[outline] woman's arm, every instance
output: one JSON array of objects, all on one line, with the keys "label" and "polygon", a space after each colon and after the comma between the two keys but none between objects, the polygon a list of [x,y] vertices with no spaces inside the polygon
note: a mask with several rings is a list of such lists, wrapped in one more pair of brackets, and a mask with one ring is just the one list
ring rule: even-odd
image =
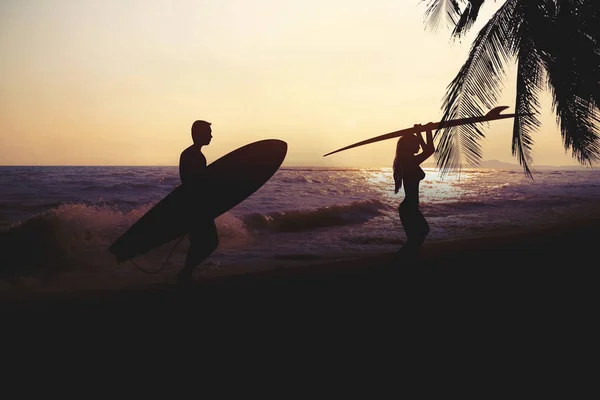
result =
[{"label": "woman's arm", "polygon": [[393,176],[395,184],[395,188],[394,193],[397,194],[402,185],[402,168],[399,161],[400,161],[398,157],[398,148],[399,144],[398,142],[396,149],[396,155],[394,159],[393,166]]},{"label": "woman's arm", "polygon": [[[417,135],[421,141],[422,152],[415,157],[416,161],[420,164],[430,157],[435,151],[435,146],[434,148],[432,129],[430,128],[431,122],[422,127],[426,130],[426,143],[424,140],[421,132]],[[417,124],[416,126],[421,126]]]},{"label": "woman's arm", "polygon": [[402,186],[402,177],[403,179],[402,173],[402,169],[401,165],[394,163],[393,170],[393,175],[395,187],[394,192],[396,195]]}]

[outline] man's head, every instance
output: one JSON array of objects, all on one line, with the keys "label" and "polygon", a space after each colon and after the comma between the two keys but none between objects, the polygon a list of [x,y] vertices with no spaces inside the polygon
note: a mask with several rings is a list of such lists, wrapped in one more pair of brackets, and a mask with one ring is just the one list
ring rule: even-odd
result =
[{"label": "man's head", "polygon": [[196,120],[192,125],[191,129],[191,133],[194,144],[202,146],[203,145],[207,145],[211,142],[212,134],[211,123],[201,120]]}]

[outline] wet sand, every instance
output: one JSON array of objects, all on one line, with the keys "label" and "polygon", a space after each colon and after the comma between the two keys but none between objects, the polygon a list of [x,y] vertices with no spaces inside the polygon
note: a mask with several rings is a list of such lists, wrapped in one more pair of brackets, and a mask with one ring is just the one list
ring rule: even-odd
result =
[{"label": "wet sand", "polygon": [[557,225],[520,230],[511,235],[477,238],[464,238],[450,241],[426,243],[414,262],[394,262],[394,253],[385,253],[340,261],[285,268],[273,268],[261,271],[229,274],[199,279],[189,290],[182,290],[172,283],[161,283],[118,290],[86,291],[50,294],[3,300],[0,307],[4,320],[15,319],[29,322],[87,320],[107,326],[149,322],[197,319],[208,324],[241,324],[245,321],[330,323],[334,320],[364,324],[396,324],[410,315],[411,324],[419,321],[457,323],[460,319],[469,324],[479,319],[494,320],[498,323],[507,318],[529,324],[537,319],[570,318],[584,324],[596,311],[596,294],[600,263],[597,254],[600,220],[592,217]]},{"label": "wet sand", "polygon": [[[473,390],[492,392],[522,389],[522,382],[537,393],[573,375],[577,382],[592,382],[593,353],[597,340],[599,266],[597,250],[599,218],[584,218],[563,224],[522,230],[511,235],[427,243],[415,263],[393,263],[391,253],[326,263],[233,274],[197,281],[190,291],[181,291],[174,284],[162,283],[117,290],[69,292],[0,301],[4,359],[16,362],[50,361],[57,364],[74,358],[72,365],[86,373],[88,367],[98,369],[99,378],[110,369],[124,370],[124,378],[144,367],[157,377],[168,371],[204,367],[219,376],[260,377],[253,383],[271,387],[284,376],[305,388],[321,376],[328,387],[349,388],[369,375],[395,386],[408,379],[429,390]],[[189,381],[206,383],[206,374]]]}]

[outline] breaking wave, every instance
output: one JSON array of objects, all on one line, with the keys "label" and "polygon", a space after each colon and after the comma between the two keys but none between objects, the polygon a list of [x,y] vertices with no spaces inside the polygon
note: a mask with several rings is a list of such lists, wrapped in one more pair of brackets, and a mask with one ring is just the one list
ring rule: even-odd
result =
[{"label": "breaking wave", "polygon": [[[0,233],[0,245],[1,257],[0,278],[16,275],[27,275],[40,272],[51,275],[59,271],[77,268],[111,265],[115,259],[107,250],[109,245],[150,209],[151,205],[141,207],[125,212],[109,206],[92,206],[80,204],[64,204],[12,225]],[[248,234],[242,221],[227,213],[216,219],[221,244],[225,247],[234,242],[246,240]],[[173,246],[165,243],[163,252],[167,254]]]},{"label": "breaking wave", "polygon": [[344,205],[334,205],[315,209],[274,212],[265,214],[257,213],[249,213],[240,217],[248,229],[273,232],[292,232],[329,227],[335,227],[347,225],[363,223],[377,216],[383,215],[383,209],[388,208],[385,204],[378,200],[367,200],[363,201],[359,201]]}]

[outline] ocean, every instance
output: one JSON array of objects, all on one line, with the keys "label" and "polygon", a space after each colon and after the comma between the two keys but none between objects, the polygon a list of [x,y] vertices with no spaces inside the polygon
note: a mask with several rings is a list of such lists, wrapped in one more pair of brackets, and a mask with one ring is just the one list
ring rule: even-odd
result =
[{"label": "ocean", "polygon": [[[142,167],[0,166],[0,243],[4,260],[0,272],[0,279],[8,276],[59,282],[67,280],[107,286],[150,280],[157,281],[172,279],[183,263],[188,241],[171,242],[134,260],[146,273],[129,262],[117,263],[106,248],[148,210],[179,184],[178,167]],[[397,210],[404,193],[393,194],[392,168],[343,169],[321,168],[284,168],[249,198],[216,220],[221,245],[198,269],[199,273],[222,271],[232,267],[253,269],[259,266],[292,266],[394,251],[400,248],[405,238]],[[426,242],[477,236],[488,236],[600,214],[600,169],[536,170],[532,180],[520,170],[490,169],[464,169],[460,175],[441,176],[437,170],[425,167],[426,177],[420,185],[421,210],[432,228]]]}]

